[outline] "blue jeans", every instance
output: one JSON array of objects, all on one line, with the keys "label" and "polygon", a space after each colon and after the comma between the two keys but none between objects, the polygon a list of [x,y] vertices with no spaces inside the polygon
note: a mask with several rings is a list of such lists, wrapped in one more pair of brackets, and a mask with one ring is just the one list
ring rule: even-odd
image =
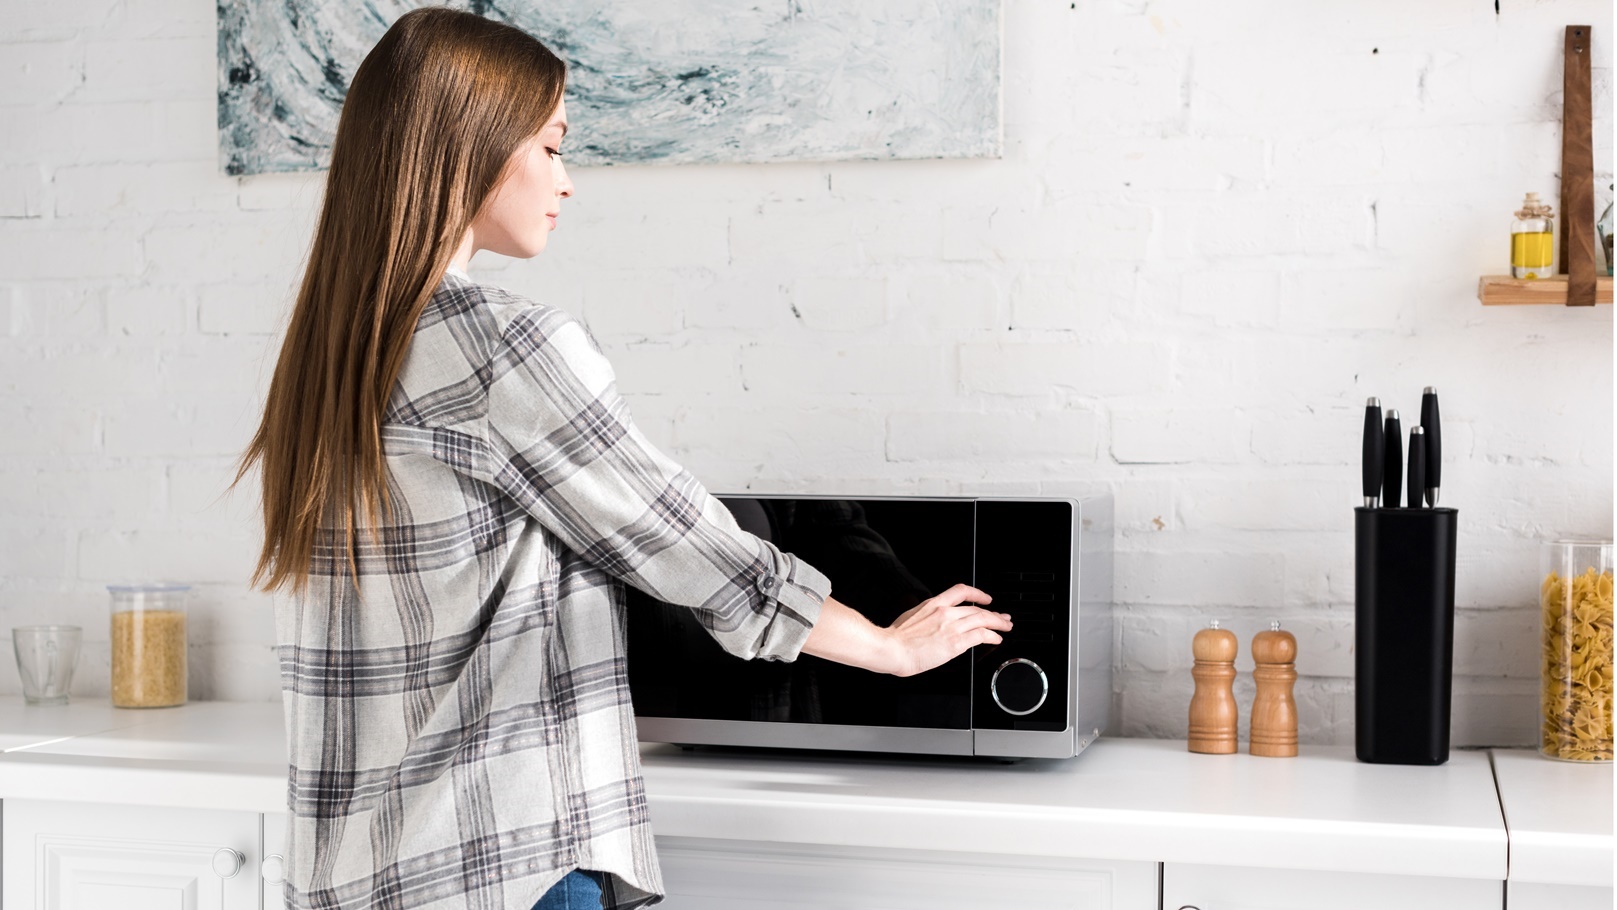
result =
[{"label": "blue jeans", "polygon": [[543,895],[534,906],[532,910],[600,910],[602,903],[601,873],[584,870],[573,870]]}]

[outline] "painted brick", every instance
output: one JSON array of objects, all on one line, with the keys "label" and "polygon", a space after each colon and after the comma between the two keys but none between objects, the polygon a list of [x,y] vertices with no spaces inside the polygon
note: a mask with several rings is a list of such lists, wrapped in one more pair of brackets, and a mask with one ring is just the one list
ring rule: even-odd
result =
[{"label": "painted brick", "polygon": [[[135,278],[143,269],[140,239],[134,231],[126,229],[52,229],[36,228],[31,221],[25,229],[0,223],[0,266],[8,280],[98,278]],[[10,225],[20,225],[25,223],[13,221]]]},{"label": "painted brick", "polygon": [[206,334],[241,335],[275,335],[284,331],[290,319],[296,292],[294,287],[282,287],[274,283],[228,283],[201,286],[198,290],[198,329]]},{"label": "painted brick", "polygon": [[1100,334],[1114,321],[1118,312],[1127,310],[1133,301],[1137,270],[1133,265],[1103,262],[1093,263],[1076,263],[1068,268],[1049,271],[1036,267],[1018,276],[1011,290],[1011,328],[1016,329],[1038,329],[1071,330],[1088,337]]},{"label": "painted brick", "polygon": [[656,344],[635,344],[611,355],[619,388],[625,394],[679,396],[741,392],[739,348],[724,345],[694,344],[675,346]]},{"label": "painted brick", "polygon": [[991,275],[951,273],[939,275],[925,274],[912,276],[904,282],[905,291],[894,303],[891,321],[903,331],[916,330],[927,332],[955,333],[996,328],[1004,323],[1001,313],[1001,299],[1003,295],[995,279]]},{"label": "painted brick", "polygon": [[100,163],[123,163],[210,159],[217,154],[217,102],[211,99],[205,103],[189,101],[153,102],[74,103],[51,107],[15,106],[7,109],[8,128],[0,133],[0,163],[49,163],[53,165]]},{"label": "painted brick", "polygon": [[1111,458],[1121,464],[1227,464],[1247,460],[1250,452],[1249,442],[1251,422],[1247,415],[1238,410],[1205,408],[1160,408],[1114,407],[1111,411]]},{"label": "painted brick", "polygon": [[106,288],[76,282],[41,282],[15,286],[12,300],[11,331],[13,335],[36,337],[85,337],[101,335],[106,331]]},{"label": "painted brick", "polygon": [[199,223],[152,228],[144,237],[144,250],[147,263],[146,278],[156,281],[178,283],[203,283],[250,279],[280,279],[297,273],[309,241],[307,236],[294,226],[257,218],[250,220],[244,218],[221,224]]},{"label": "painted brick", "polygon": [[107,293],[107,331],[112,335],[138,338],[150,336],[175,335],[186,333],[190,322],[189,313],[194,292],[189,286],[150,286],[136,284],[110,289]]},{"label": "painted brick", "polygon": [[[85,48],[81,42],[70,40],[6,43],[0,55],[0,105],[57,104],[80,89],[85,79]],[[8,7],[8,18],[14,11]]]},{"label": "painted brick", "polygon": [[84,85],[80,97],[89,101],[216,100],[218,39],[212,36],[199,35],[194,37],[133,40],[88,41],[84,50],[85,68]]},{"label": "painted brick", "polygon": [[712,490],[740,492],[749,489],[774,489],[779,483],[802,479],[822,490],[836,477],[853,475],[883,461],[884,429],[882,415],[872,410],[844,408],[783,408],[764,406],[689,407],[675,429],[675,451],[683,463]]},{"label": "painted brick", "polygon": [[991,460],[996,463],[1046,459],[1065,461],[1093,461],[1100,436],[1100,422],[1096,413],[1081,411],[1022,413],[908,412],[889,417],[886,452],[889,461],[914,462]]},{"label": "painted brick", "polygon": [[45,210],[45,180],[43,170],[36,165],[0,167],[0,218],[39,218]]},{"label": "painted brick", "polygon": [[1277,325],[1281,311],[1280,278],[1276,272],[1264,270],[1238,270],[1215,269],[1189,271],[1180,278],[1180,311],[1187,316],[1206,320],[1219,327],[1236,328],[1267,328]]},{"label": "painted brick", "polygon": [[584,318],[592,333],[602,340],[643,339],[660,339],[679,331],[683,322],[677,297],[670,287],[676,280],[671,276],[654,274],[597,277],[590,280],[583,288]]},{"label": "painted brick", "polygon": [[131,215],[156,211],[229,211],[235,207],[236,189],[232,180],[219,174],[212,159],[127,165],[105,164],[63,167],[54,172],[51,185],[55,215],[59,218],[75,216],[112,214]]},{"label": "painted brick", "polygon": [[1116,553],[1114,560],[1115,582],[1114,595],[1119,602],[1152,605],[1194,606],[1200,608],[1231,607],[1271,609],[1283,605],[1284,556],[1280,553],[1243,551],[1128,551]]},{"label": "painted brick", "polygon": [[944,349],[936,346],[918,345],[863,346],[842,348],[808,348],[777,345],[747,346],[741,356],[743,383],[749,392],[780,396],[782,403],[828,395],[893,396],[943,392],[948,388]]},{"label": "painted brick", "polygon": [[1206,532],[1225,530],[1280,531],[1316,531],[1339,530],[1345,534],[1350,522],[1349,511],[1359,490],[1351,477],[1323,475],[1316,477],[1262,476],[1255,479],[1233,479],[1223,476],[1187,480],[1182,484],[1181,511],[1186,528]]},{"label": "painted brick", "polygon": [[1406,331],[1412,327],[1419,290],[1411,287],[1406,275],[1390,270],[1361,269],[1290,272],[1283,279],[1281,298],[1286,304],[1280,308],[1280,327],[1289,330],[1335,332],[1350,331]]},{"label": "painted brick", "polygon": [[797,316],[807,328],[835,332],[864,330],[881,325],[887,321],[888,282],[883,278],[812,276],[798,279],[793,285],[792,305]]},{"label": "painted brick", "polygon": [[77,576],[85,581],[103,584],[126,582],[132,579],[182,579],[189,583],[238,584],[251,573],[257,554],[257,546],[248,530],[226,532],[218,529],[181,531],[150,528],[133,531],[94,530],[79,533],[77,554]]},{"label": "painted brick", "polygon": [[1165,391],[1172,386],[1173,350],[1166,344],[1154,342],[1072,343],[1005,343],[965,344],[960,347],[961,380],[965,389],[996,394],[1024,396],[1045,396],[1058,389],[1069,389],[1083,396],[1113,396]]}]

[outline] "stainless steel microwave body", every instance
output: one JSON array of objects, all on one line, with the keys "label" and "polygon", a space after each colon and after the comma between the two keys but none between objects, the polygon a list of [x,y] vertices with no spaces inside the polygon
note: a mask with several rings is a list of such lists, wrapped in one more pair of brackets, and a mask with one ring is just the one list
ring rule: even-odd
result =
[{"label": "stainless steel microwave body", "polygon": [[1112,500],[1108,495],[1083,498],[961,498],[720,495],[741,526],[818,568],[832,580],[832,596],[884,627],[914,605],[960,581],[974,585],[993,597],[992,609],[1012,614],[1015,627],[998,646],[979,646],[937,669],[906,678],[875,674],[803,654],[796,662],[746,661],[724,652],[703,629],[695,613],[628,590],[628,669],[640,740],[671,743],[985,756],[1062,758],[1077,755],[1108,727],[1112,697]]}]

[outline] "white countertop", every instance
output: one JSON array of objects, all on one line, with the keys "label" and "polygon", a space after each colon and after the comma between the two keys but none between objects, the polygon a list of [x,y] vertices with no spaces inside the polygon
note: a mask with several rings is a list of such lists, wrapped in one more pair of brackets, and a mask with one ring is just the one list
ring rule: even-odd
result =
[{"label": "white countertop", "polygon": [[1613,764],[1588,764],[1548,760],[1531,750],[1492,750],[1495,777],[1510,837],[1510,881],[1613,887]]},{"label": "white countertop", "polygon": [[[1348,747],[1303,747],[1297,759],[1194,755],[1180,741],[1102,739],[1076,759],[996,763],[934,758],[750,753],[644,744],[642,754],[654,829],[661,835],[782,842],[1408,874],[1503,880],[1508,872],[1568,883],[1591,868],[1578,851],[1605,851],[1605,884],[1611,884],[1610,768],[1566,767],[1514,749],[1495,753],[1502,783],[1527,782],[1505,804],[1513,827],[1529,837],[1507,865],[1506,827],[1487,752],[1454,751],[1443,767],[1359,764]],[[169,709],[114,709],[97,700],[50,708],[27,707],[14,695],[0,699],[0,799],[24,797],[284,813],[285,747],[280,704],[201,702]],[[1605,800],[1584,800],[1599,770],[1605,771]]]}]

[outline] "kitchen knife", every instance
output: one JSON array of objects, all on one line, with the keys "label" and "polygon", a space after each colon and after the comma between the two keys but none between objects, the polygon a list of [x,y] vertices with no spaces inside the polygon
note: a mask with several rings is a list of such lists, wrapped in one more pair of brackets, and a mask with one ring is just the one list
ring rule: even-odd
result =
[{"label": "kitchen knife", "polygon": [[1384,427],[1384,462],[1381,507],[1386,508],[1399,508],[1402,494],[1403,472],[1403,451],[1401,421],[1397,409],[1391,409],[1386,412]]},{"label": "kitchen knife", "polygon": [[1381,490],[1384,453],[1384,430],[1379,397],[1370,397],[1367,402],[1364,422],[1363,443],[1363,492],[1366,508],[1373,508],[1377,506]]},{"label": "kitchen knife", "polygon": [[1425,489],[1425,467],[1427,460],[1427,453],[1425,435],[1421,426],[1412,428],[1409,443],[1408,487],[1410,507],[1415,509],[1421,507],[1423,493]]},{"label": "kitchen knife", "polygon": [[1425,437],[1425,501],[1428,506],[1434,507],[1438,505],[1441,482],[1441,437],[1438,399],[1435,387],[1428,386],[1424,389],[1421,408],[1421,424]]}]

